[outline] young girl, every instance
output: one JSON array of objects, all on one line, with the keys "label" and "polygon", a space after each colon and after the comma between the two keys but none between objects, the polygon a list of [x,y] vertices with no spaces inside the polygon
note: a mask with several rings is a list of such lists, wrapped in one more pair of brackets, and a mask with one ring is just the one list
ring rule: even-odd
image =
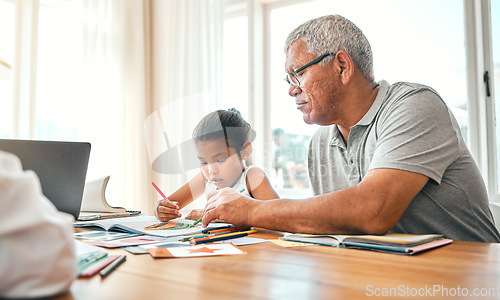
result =
[{"label": "young girl", "polygon": [[[236,109],[214,111],[202,119],[193,131],[193,137],[201,167],[201,172],[167,198],[171,201],[159,200],[155,212],[160,221],[165,222],[180,217],[179,210],[184,207],[203,194],[218,189],[229,187],[247,196],[261,200],[277,199],[279,197],[272,187],[265,173],[257,167],[251,165],[252,142],[255,137],[255,132]],[[202,217],[202,210],[194,210],[185,218],[196,219]]]}]

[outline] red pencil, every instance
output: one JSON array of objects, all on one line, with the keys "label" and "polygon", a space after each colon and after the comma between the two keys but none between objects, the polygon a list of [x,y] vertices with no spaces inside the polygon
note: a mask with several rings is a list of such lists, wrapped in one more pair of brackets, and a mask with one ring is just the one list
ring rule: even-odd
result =
[{"label": "red pencil", "polygon": [[167,197],[153,181],[152,184],[154,187],[163,198],[165,200],[171,203],[171,202]]}]

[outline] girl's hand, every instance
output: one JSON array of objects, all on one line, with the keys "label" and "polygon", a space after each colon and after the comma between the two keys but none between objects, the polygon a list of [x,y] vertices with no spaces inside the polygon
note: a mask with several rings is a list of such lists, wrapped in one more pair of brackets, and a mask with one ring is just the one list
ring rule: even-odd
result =
[{"label": "girl's hand", "polygon": [[204,209],[194,209],[185,217],[186,219],[197,220],[203,216]]},{"label": "girl's hand", "polygon": [[178,203],[174,201],[170,202],[165,200],[160,200],[160,201],[157,207],[157,211],[156,212],[159,220],[163,222],[165,222],[181,217],[181,215],[179,212],[179,207]]}]

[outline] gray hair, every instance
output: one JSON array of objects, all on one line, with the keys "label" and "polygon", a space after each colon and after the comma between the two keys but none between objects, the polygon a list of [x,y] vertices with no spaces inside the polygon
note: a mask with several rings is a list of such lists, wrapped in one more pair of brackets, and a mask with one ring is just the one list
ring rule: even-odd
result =
[{"label": "gray hair", "polygon": [[[370,44],[360,29],[353,23],[344,17],[337,15],[328,15],[308,21],[298,27],[289,34],[286,40],[284,49],[286,53],[291,45],[300,38],[307,43],[307,51],[318,56],[328,53],[336,53],[340,50],[343,50],[349,54],[358,68],[365,77],[372,81],[374,80],[373,63],[373,56]],[[326,65],[332,61],[333,57],[327,57],[319,64]]]}]

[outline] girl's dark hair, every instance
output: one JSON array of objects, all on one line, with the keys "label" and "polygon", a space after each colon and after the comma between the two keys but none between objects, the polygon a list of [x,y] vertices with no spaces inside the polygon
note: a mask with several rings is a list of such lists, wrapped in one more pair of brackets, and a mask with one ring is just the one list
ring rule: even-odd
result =
[{"label": "girl's dark hair", "polygon": [[211,140],[222,139],[226,141],[227,146],[236,149],[237,151],[241,150],[246,142],[252,142],[255,137],[255,132],[251,127],[249,123],[245,121],[238,110],[232,108],[228,110],[218,110],[209,114],[202,119],[195,128],[192,135],[195,142],[203,142]]}]

